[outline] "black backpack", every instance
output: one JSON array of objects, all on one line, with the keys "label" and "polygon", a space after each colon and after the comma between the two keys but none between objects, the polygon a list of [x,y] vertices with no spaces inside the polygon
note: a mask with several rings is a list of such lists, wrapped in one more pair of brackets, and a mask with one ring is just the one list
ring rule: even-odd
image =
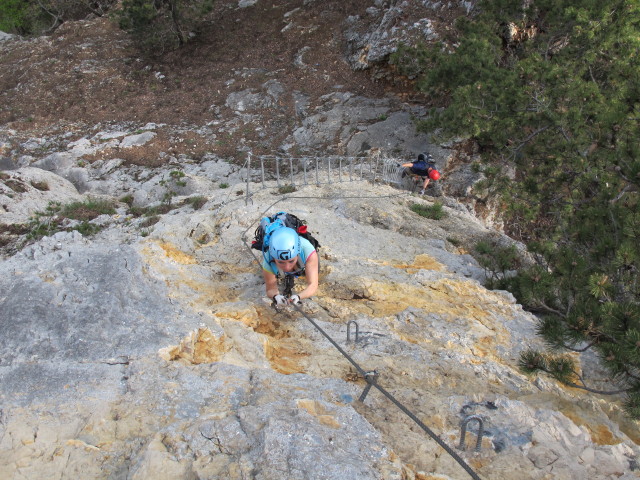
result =
[{"label": "black backpack", "polygon": [[307,239],[318,252],[321,245],[308,231],[306,221],[300,219],[296,216],[292,214],[284,212],[279,212],[269,217],[263,217],[255,232],[251,247],[264,253],[268,249],[270,236],[277,229],[283,227],[288,227],[294,229],[300,237]]},{"label": "black backpack", "polygon": [[430,153],[420,153],[417,158],[418,163],[419,162],[423,162],[430,165],[435,165],[435,161]]},{"label": "black backpack", "polygon": [[428,169],[431,168],[436,169],[435,161],[431,155],[427,153],[420,153],[416,162],[413,162],[413,166],[411,168],[412,173],[421,176],[428,176]]}]

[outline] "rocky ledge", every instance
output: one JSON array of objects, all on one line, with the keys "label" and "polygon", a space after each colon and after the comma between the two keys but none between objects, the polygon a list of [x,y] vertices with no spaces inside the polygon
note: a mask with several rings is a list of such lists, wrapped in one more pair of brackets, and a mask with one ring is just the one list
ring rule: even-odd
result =
[{"label": "rocky ledge", "polygon": [[[517,369],[518,353],[537,343],[534,317],[523,311],[510,294],[483,288],[484,272],[466,250],[477,240],[499,237],[462,208],[443,207],[445,217],[431,221],[409,210],[413,203],[431,207],[436,199],[415,197],[386,185],[357,181],[300,187],[286,196],[255,183],[250,201],[242,193],[242,183],[211,190],[200,208],[178,202],[152,226],[142,229],[123,207],[92,220],[101,229],[89,237],[73,229],[41,237],[0,263],[1,354],[0,469],[1,478],[244,479],[383,479],[467,478],[460,464],[375,388],[360,402],[366,382],[354,367],[309,320],[295,311],[275,312],[266,299],[258,262],[247,242],[262,214],[286,209],[306,220],[321,242],[321,287],[317,296],[303,305],[304,312],[366,371],[378,371],[378,383],[451,447],[480,478],[573,479],[637,479],[638,425],[625,419],[617,402],[563,386],[544,378],[528,379]],[[85,199],[68,181],[46,171],[49,190],[33,194]],[[481,419],[484,431],[478,444],[478,421],[468,423],[464,449],[460,449],[461,424],[472,415]],[[193,173],[193,182],[213,181],[213,177]],[[31,175],[31,185],[44,180]],[[26,166],[25,176],[37,171]]]}]

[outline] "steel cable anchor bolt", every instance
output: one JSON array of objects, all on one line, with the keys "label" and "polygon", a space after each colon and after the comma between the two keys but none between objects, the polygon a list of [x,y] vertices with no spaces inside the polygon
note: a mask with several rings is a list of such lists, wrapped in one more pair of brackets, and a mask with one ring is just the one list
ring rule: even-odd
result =
[{"label": "steel cable anchor bolt", "polygon": [[364,378],[367,383],[367,385],[361,395],[359,399],[360,402],[364,402],[367,395],[372,386],[376,383],[379,376],[378,372],[375,370],[372,371],[366,372],[365,371]]}]

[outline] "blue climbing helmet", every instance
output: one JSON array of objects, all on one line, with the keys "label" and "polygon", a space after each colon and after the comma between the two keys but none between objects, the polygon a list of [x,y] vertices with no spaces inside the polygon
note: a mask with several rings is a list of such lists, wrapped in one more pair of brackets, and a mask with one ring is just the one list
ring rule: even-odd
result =
[{"label": "blue climbing helmet", "polygon": [[300,239],[296,231],[288,227],[281,227],[273,232],[269,241],[269,253],[272,259],[277,260],[290,260],[299,255],[301,250]]}]

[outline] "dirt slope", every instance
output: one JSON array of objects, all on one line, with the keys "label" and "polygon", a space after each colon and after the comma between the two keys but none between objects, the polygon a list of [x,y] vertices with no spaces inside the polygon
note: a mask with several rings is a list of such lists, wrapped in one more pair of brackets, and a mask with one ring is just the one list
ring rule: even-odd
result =
[{"label": "dirt slope", "polygon": [[[56,124],[84,122],[90,125],[100,122],[123,121],[203,124],[213,119],[215,106],[223,106],[229,93],[257,86],[270,78],[276,79],[291,91],[299,91],[311,96],[312,101],[341,85],[343,89],[369,96],[384,95],[383,85],[375,84],[367,72],[353,72],[344,59],[343,28],[344,19],[352,14],[366,17],[365,9],[372,3],[364,0],[333,0],[312,2],[278,0],[270,2],[260,1],[251,7],[237,8],[238,2],[220,1],[216,3],[215,19],[199,40],[183,49],[156,59],[145,58],[133,48],[129,38],[108,18],[100,18],[65,23],[51,36],[29,41],[11,42],[0,47],[0,123],[16,129],[31,129]],[[279,106],[281,113],[293,115],[293,107],[290,103]],[[248,69],[262,71],[263,75],[242,76]]]}]

